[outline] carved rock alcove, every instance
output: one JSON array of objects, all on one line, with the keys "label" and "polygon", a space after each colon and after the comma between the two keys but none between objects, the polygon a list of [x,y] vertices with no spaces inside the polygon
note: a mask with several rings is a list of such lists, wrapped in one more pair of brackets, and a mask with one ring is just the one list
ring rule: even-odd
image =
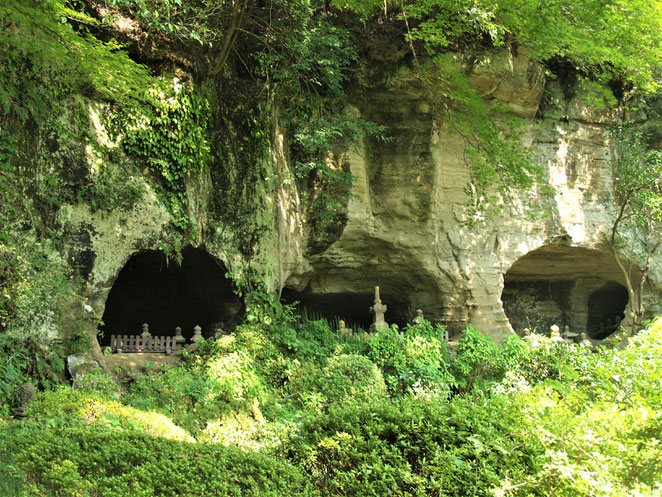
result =
[{"label": "carved rock alcove", "polygon": [[622,274],[610,254],[598,250],[560,245],[550,245],[532,251],[517,260],[504,275],[504,287],[501,298],[505,312],[515,332],[521,334],[524,328],[536,329],[540,332],[548,332],[550,326],[555,324],[563,329],[566,325],[574,332],[586,331],[591,338],[602,339],[614,332],[624,317],[628,299],[627,291],[622,284]]},{"label": "carved rock alcove", "polygon": [[182,251],[182,265],[168,259],[161,251],[148,251],[136,254],[128,261],[120,272],[108,296],[102,320],[103,338],[99,341],[103,345],[108,345],[111,334],[141,334],[143,323],[148,323],[151,335],[166,336],[175,335],[175,327],[181,327],[183,336],[188,340],[192,337],[194,326],[201,325],[203,337],[210,337],[222,321],[226,328],[236,322],[243,308],[241,301],[235,294],[232,282],[226,278],[226,267],[203,249],[188,247]]},{"label": "carved rock alcove", "polygon": [[[281,295],[281,300],[286,303],[298,302],[299,311],[305,310],[311,318],[322,317],[332,322],[343,319],[349,327],[356,326],[368,331],[373,321],[373,317],[369,310],[370,306],[374,305],[374,289],[358,293],[314,293],[307,289],[300,292],[290,288],[284,288]],[[404,299],[393,292],[388,290],[381,295],[383,303],[387,306],[385,319],[390,324],[396,324],[400,327],[405,326],[413,316],[411,307]]]}]

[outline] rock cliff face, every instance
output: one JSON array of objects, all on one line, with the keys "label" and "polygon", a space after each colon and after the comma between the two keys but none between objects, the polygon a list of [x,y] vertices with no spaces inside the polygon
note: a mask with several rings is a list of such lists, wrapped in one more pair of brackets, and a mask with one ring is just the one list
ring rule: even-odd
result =
[{"label": "rock cliff face", "polygon": [[[428,103],[407,86],[407,73],[385,86],[361,89],[359,111],[368,118],[386,125],[394,140],[385,144],[369,144],[350,154],[351,171],[355,178],[354,197],[349,201],[347,223],[341,237],[324,252],[305,258],[305,264],[293,269],[285,281],[286,294],[326,312],[343,314],[343,306],[337,304],[342,295],[348,301],[361,301],[367,312],[373,286],[381,286],[383,302],[390,306],[385,318],[399,322],[412,317],[416,308],[424,309],[426,317],[443,322],[455,333],[469,322],[497,338],[527,326],[547,330],[552,323],[578,330],[587,329],[594,338],[606,335],[625,314],[623,276],[604,244],[612,218],[609,202],[613,185],[609,165],[611,157],[607,127],[617,121],[619,109],[595,111],[588,104],[589,93],[576,86],[571,97],[558,81],[545,79],[542,69],[521,48],[518,55],[503,51],[479,58],[473,67],[472,85],[488,98],[499,99],[527,121],[529,143],[556,193],[532,198],[543,209],[545,216],[537,219],[525,218],[517,205],[506,205],[495,220],[467,228],[465,209],[469,172],[464,160],[464,144],[459,136],[447,133],[435,120]],[[644,295],[654,310],[660,284],[655,273]],[[355,312],[345,304],[345,313]]]},{"label": "rock cliff face", "polygon": [[[620,109],[594,110],[588,103],[589,92],[576,85],[570,92],[557,80],[546,78],[541,67],[531,61],[522,47],[516,54],[503,50],[473,59],[471,84],[489,99],[503,101],[528,123],[526,141],[545,170],[554,194],[543,196],[531,191],[502,208],[497,218],[468,228],[465,205],[469,171],[464,161],[465,143],[435,120],[431,107],[411,83],[407,70],[355,89],[355,106],[360,115],[386,126],[392,141],[377,144],[366,141],[360,149],[348,152],[348,160],[355,183],[347,208],[347,221],[339,238],[322,251],[314,253],[306,248],[308,229],[295,186],[283,182],[261,192],[268,199],[261,213],[268,228],[257,249],[257,267],[264,272],[268,286],[327,315],[366,324],[374,286],[381,286],[387,321],[405,323],[421,307],[428,319],[443,322],[453,334],[469,323],[498,339],[525,326],[544,329],[553,323],[579,331],[586,328],[597,339],[607,334],[626,315],[627,293],[623,296],[623,276],[604,244],[612,217],[609,202],[612,190],[608,128],[619,116]],[[64,206],[58,218],[69,237],[64,246],[73,266],[85,259],[85,277],[94,312],[102,317],[108,296],[122,270],[138,254],[159,249],[167,227],[167,214],[146,184],[142,197],[131,210],[92,213],[85,205]],[[232,234],[217,228],[218,236],[201,236],[198,243],[223,271],[238,265],[241,257],[224,242]],[[652,312],[659,311],[661,260],[654,260],[650,281],[643,291]],[[284,173],[288,167],[283,134],[275,127],[270,171]],[[545,215],[537,218],[522,215],[525,199],[541,207]],[[231,321],[238,311],[219,304],[214,320]],[[201,225],[218,223],[211,214],[200,213]],[[637,246],[623,248],[623,257],[633,257]],[[215,188],[203,177],[201,190]],[[190,274],[182,280],[194,285]]]}]

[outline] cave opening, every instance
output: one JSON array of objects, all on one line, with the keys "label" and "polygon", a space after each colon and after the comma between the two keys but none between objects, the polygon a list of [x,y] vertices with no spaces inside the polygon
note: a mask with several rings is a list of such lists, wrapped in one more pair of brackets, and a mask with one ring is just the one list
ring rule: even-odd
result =
[{"label": "cave opening", "polygon": [[627,289],[623,285],[613,282],[609,282],[601,288],[595,291],[590,295],[588,303],[588,318],[586,327],[589,337],[596,339],[602,339],[613,333],[618,327],[625,316],[625,309],[629,300]]},{"label": "cave opening", "polygon": [[[312,319],[322,317],[331,323],[337,324],[338,320],[344,320],[347,327],[368,330],[373,321],[373,317],[369,310],[374,302],[374,293],[329,293],[323,294],[313,293],[307,290],[299,291],[286,287],[281,294],[281,299],[284,303],[291,304],[297,301],[297,311],[302,315],[307,315]],[[411,320],[412,315],[411,306],[405,301],[390,293],[381,291],[381,300],[387,307],[385,318],[389,324],[395,324],[402,328]]]},{"label": "cave opening", "polygon": [[226,276],[226,269],[223,264],[201,248],[186,247],[182,252],[181,266],[168,258],[162,251],[148,251],[136,254],[128,261],[120,272],[108,295],[100,329],[103,333],[100,344],[108,346],[111,335],[124,334],[130,335],[142,333],[142,323],[148,323],[150,333],[154,336],[174,336],[176,327],[181,327],[183,336],[188,340],[192,337],[194,326],[200,325],[203,337],[211,337],[218,328],[227,331],[239,322],[243,308],[242,301],[235,295],[233,283]]},{"label": "cave opening", "polygon": [[622,274],[610,254],[598,250],[562,245],[550,245],[532,251],[517,259],[504,276],[504,286],[501,297],[504,311],[514,331],[521,334],[526,327],[535,332],[548,334],[551,326],[556,325],[563,329],[567,326],[571,332],[586,332],[591,338],[602,339],[614,332],[623,318],[628,301],[627,289],[621,284]]}]

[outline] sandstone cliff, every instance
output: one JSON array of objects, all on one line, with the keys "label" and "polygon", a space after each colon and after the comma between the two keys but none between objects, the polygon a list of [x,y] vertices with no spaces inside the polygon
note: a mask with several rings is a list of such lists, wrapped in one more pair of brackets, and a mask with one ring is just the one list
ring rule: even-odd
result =
[{"label": "sandstone cliff", "polygon": [[[268,287],[330,316],[339,316],[358,323],[366,322],[374,285],[382,287],[382,299],[389,308],[386,319],[401,324],[411,319],[416,308],[422,308],[429,319],[445,323],[453,334],[469,323],[497,338],[527,326],[544,330],[554,323],[580,331],[588,328],[593,337],[604,334],[626,315],[622,275],[604,243],[613,217],[608,127],[622,117],[623,109],[595,110],[589,102],[590,91],[577,82],[571,87],[548,75],[520,48],[517,53],[501,50],[476,55],[471,66],[471,84],[488,98],[507,103],[527,124],[526,141],[545,170],[553,195],[530,191],[503,205],[496,217],[469,226],[466,207],[469,170],[464,159],[464,141],[436,119],[430,105],[412,83],[411,69],[402,67],[392,74],[371,73],[351,90],[356,113],[385,126],[392,140],[383,144],[365,140],[360,148],[345,152],[354,180],[353,195],[348,202],[343,230],[333,242],[313,251],[308,244],[310,231],[294,181],[288,181],[288,153],[283,134],[274,121],[270,157],[265,163],[268,174],[282,179],[259,187],[261,222],[266,226],[254,251],[252,266],[263,274]],[[95,316],[102,317],[109,293],[122,269],[137,253],[161,249],[163,240],[168,238],[168,214],[139,172],[133,180],[142,184],[141,195],[130,207],[110,211],[94,210],[83,202],[63,206],[57,216],[66,236],[61,247],[70,264],[80,268]],[[228,269],[239,273],[246,263],[239,249],[231,243],[233,235],[206,206],[208,192],[218,187],[209,175],[191,179],[187,194],[198,199],[190,216],[214,230],[201,229],[196,244],[218,262],[220,279]],[[651,312],[659,312],[659,274],[662,259],[656,259],[643,295]],[[91,148],[78,151],[78,160],[94,175],[96,159]],[[636,245],[623,249],[623,257],[636,261]],[[94,121],[97,140],[106,140],[103,127]],[[525,205],[538,206],[540,216],[527,215]],[[635,118],[643,122],[649,118],[642,110]]]}]

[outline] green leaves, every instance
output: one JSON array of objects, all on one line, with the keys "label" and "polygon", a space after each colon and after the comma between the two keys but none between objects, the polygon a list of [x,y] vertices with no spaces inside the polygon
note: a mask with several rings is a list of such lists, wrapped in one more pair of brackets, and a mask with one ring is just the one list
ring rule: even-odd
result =
[{"label": "green leaves", "polygon": [[106,43],[75,29],[81,22],[94,24],[95,20],[83,13],[66,8],[64,0],[39,0],[35,2],[24,2],[17,0],[9,0],[0,4],[0,68],[0,107],[5,114],[12,113],[24,120],[30,117],[41,120],[63,96],[77,91],[88,92],[93,89],[105,100],[119,102],[143,102],[142,90],[150,81],[147,70],[129,59],[127,53],[118,49],[114,40]]},{"label": "green leaves", "polygon": [[211,149],[207,132],[207,126],[211,116],[210,104],[207,99],[190,86],[182,84],[177,78],[169,79],[164,78],[146,91],[150,104],[143,112],[137,112],[135,108],[121,109],[109,115],[109,123],[116,137],[121,135],[123,146],[128,153],[145,161],[151,170],[158,175],[162,182],[165,203],[173,218],[173,222],[177,228],[186,233],[191,228],[188,216],[188,197],[186,193],[186,180],[193,174],[207,172],[211,158]]}]

